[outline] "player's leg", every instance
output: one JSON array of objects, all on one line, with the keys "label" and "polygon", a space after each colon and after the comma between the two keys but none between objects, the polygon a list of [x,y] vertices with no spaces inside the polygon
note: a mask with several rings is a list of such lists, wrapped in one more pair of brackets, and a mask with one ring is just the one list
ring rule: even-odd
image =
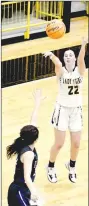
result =
[{"label": "player's leg", "polygon": [[54,129],[54,133],[55,139],[53,146],[51,148],[50,152],[50,156],[49,163],[47,169],[47,176],[49,181],[53,183],[56,183],[57,181],[57,176],[55,170],[55,164],[56,158],[58,154],[64,143],[65,139],[65,133],[66,135],[65,131],[60,131],[56,129]]},{"label": "player's leg", "polygon": [[69,180],[74,183],[76,182],[77,175],[76,174],[75,165],[76,167],[76,162],[79,150],[81,136],[81,132],[70,132],[71,139],[71,143],[70,156],[70,160],[66,165],[66,166],[69,171]]},{"label": "player's leg", "polygon": [[69,170],[69,179],[70,181],[75,183],[76,181],[77,176],[76,175],[75,167],[78,154],[79,150],[81,137],[82,123],[82,111],[81,107],[77,107],[79,108],[76,108],[72,111],[70,119],[70,133],[71,141],[70,156],[70,162],[66,164],[66,166]]},{"label": "player's leg", "polygon": [[80,130],[79,132],[70,132],[71,140],[71,147],[70,154],[70,158],[72,161],[76,161],[78,155],[80,144],[81,134]]},{"label": "player's leg", "polygon": [[56,159],[57,156],[60,150],[63,146],[64,145],[65,137],[66,132],[65,131],[61,131],[54,128],[54,137],[55,137],[53,146],[51,147],[50,154],[50,162],[51,162],[55,163]]},{"label": "player's leg", "polygon": [[54,138],[55,136],[54,142],[51,148],[50,152],[50,156],[48,165],[47,170],[47,176],[49,181],[53,183],[57,182],[57,178],[55,170],[55,164],[56,158],[59,152],[63,145],[65,140],[65,136],[68,123],[68,116],[65,108],[57,104],[56,104],[52,118],[52,123],[54,127]]}]

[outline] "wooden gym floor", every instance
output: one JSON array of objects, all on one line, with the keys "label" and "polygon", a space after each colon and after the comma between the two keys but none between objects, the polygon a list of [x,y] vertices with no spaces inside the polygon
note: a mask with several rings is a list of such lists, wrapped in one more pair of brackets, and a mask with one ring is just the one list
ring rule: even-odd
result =
[{"label": "wooden gym floor", "polygon": [[68,179],[68,174],[66,170],[64,165],[65,161],[69,160],[70,140],[68,131],[66,137],[66,141],[64,146],[57,158],[56,166],[58,178],[58,183],[52,184],[47,180],[46,173],[46,168],[48,161],[50,148],[53,142],[54,136],[52,127],[50,123],[50,119],[52,114],[57,93],[58,89],[55,77],[49,78],[15,86],[10,87],[2,89],[2,205],[7,206],[7,200],[6,202],[8,186],[13,179],[14,170],[16,158],[15,157],[10,160],[7,160],[6,155],[6,146],[12,143],[14,139],[19,135],[20,128],[27,124],[29,124],[30,118],[34,103],[32,93],[36,88],[41,88],[43,92],[47,97],[42,104],[39,111],[38,124],[40,132],[39,139],[36,146],[38,151],[39,157],[39,163],[37,169],[37,174],[35,183],[40,190],[42,195],[46,201],[45,206],[80,206],[88,206],[88,73],[86,69],[83,87],[83,107],[84,125],[79,155],[77,161],[77,177],[78,175],[77,183],[75,184],[70,183]]}]

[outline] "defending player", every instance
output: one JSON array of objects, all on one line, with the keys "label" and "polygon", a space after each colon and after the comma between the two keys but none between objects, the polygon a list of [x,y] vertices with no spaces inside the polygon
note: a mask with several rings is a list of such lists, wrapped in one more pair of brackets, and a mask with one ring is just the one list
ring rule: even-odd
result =
[{"label": "defending player", "polygon": [[35,144],[37,140],[39,135],[39,131],[37,127],[36,128],[37,116],[38,112],[41,101],[43,99],[40,90],[37,90],[35,94],[35,107],[32,116],[30,125],[27,125],[22,128],[20,132],[20,137],[16,139],[15,140],[13,144],[8,146],[7,149],[7,157],[10,158],[14,155],[18,154],[17,155],[17,160],[14,178],[14,181],[10,184],[8,192],[8,205],[11,206],[30,206],[30,200],[34,202],[35,202],[34,206],[35,205],[39,206],[36,203],[39,199],[36,188],[33,182],[34,182],[35,177],[36,173],[36,168],[38,160],[38,157],[37,152],[35,148]]}]

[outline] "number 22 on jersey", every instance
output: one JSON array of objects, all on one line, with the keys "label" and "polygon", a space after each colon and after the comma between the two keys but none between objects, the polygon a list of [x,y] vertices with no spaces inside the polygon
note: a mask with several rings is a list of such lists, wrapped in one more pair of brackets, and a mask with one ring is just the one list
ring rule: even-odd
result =
[{"label": "number 22 on jersey", "polygon": [[79,94],[79,90],[78,85],[74,86],[68,86],[68,95],[70,95]]}]

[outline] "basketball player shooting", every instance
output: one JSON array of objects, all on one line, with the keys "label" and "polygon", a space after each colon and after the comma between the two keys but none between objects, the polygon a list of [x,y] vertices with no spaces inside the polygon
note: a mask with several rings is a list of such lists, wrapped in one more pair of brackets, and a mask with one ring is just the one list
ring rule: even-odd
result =
[{"label": "basketball player shooting", "polygon": [[57,183],[57,176],[55,170],[55,162],[58,154],[60,150],[63,146],[65,139],[66,132],[67,128],[69,129],[70,133],[71,140],[70,157],[70,161],[65,164],[67,165],[65,165],[69,172],[68,177],[71,182],[75,183],[77,177],[75,167],[80,145],[81,134],[82,128],[82,92],[82,85],[84,73],[86,69],[84,58],[85,56],[85,47],[87,43],[87,41],[83,38],[81,47],[77,60],[77,66],[75,66],[76,60],[74,52],[72,50],[68,50],[64,52],[64,60],[65,66],[63,67],[61,62],[58,57],[57,57],[51,52],[46,52],[44,53],[44,57],[49,57],[55,65],[55,71],[58,81],[58,83],[60,87],[60,91],[57,98],[54,110],[52,117],[52,121],[51,121],[54,128],[55,139],[54,142],[53,146],[51,147],[50,156],[49,162],[47,168],[47,176],[49,181],[53,183]]}]

